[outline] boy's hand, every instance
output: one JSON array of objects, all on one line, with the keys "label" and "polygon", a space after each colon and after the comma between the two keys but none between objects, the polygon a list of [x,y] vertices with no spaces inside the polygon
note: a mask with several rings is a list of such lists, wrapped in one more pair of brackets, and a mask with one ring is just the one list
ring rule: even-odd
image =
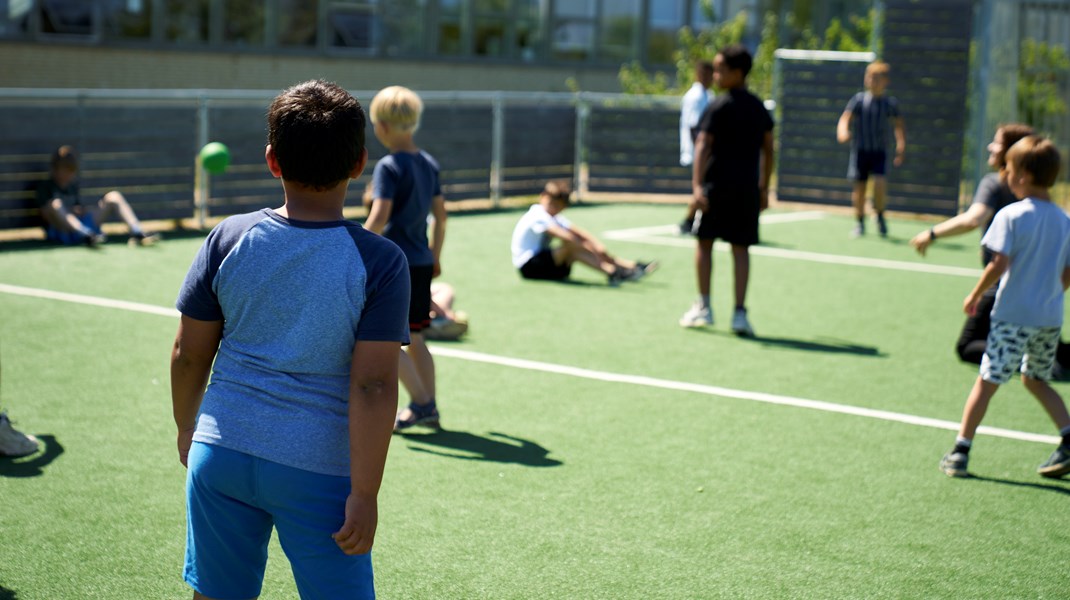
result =
[{"label": "boy's hand", "polygon": [[708,201],[703,190],[702,186],[693,186],[693,191],[691,200],[689,204],[690,208],[705,211],[708,209]]},{"label": "boy's hand", "polygon": [[932,238],[929,229],[918,234],[911,239],[909,243],[921,256],[925,256],[926,251],[932,242]]},{"label": "boy's hand", "polygon": [[192,443],[192,438],[196,427],[179,430],[177,437],[177,445],[180,462],[183,466],[188,468],[188,456]]},{"label": "boy's hand", "polygon": [[893,161],[894,166],[898,167],[902,165],[904,161],[904,150],[898,150]]},{"label": "boy's hand", "polygon": [[366,554],[372,550],[377,523],[377,499],[373,496],[369,498],[356,495],[351,493],[347,499],[345,509],[345,520],[341,529],[332,535],[332,538],[343,552],[348,555]]},{"label": "boy's hand", "polygon": [[845,144],[849,142],[851,138],[850,132],[846,133],[842,132],[837,132],[837,141],[841,144]]},{"label": "boy's hand", "polygon": [[439,260],[435,260],[433,264],[432,278],[438,278],[441,274],[441,265]]},{"label": "boy's hand", "polygon": [[980,298],[972,293],[965,298],[963,306],[964,311],[968,316],[972,317],[976,316],[977,308]]}]

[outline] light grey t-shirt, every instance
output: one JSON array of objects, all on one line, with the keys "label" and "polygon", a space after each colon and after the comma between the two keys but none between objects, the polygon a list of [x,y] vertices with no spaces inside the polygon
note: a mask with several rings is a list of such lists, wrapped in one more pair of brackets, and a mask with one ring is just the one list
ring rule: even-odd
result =
[{"label": "light grey t-shirt", "polygon": [[1001,278],[991,318],[1025,326],[1048,327],[1062,326],[1064,292],[1061,279],[1064,269],[1070,266],[1070,217],[1059,207],[1050,202],[1027,198],[1004,207],[997,213],[981,242],[982,246],[994,252],[1008,256],[1010,266]]}]

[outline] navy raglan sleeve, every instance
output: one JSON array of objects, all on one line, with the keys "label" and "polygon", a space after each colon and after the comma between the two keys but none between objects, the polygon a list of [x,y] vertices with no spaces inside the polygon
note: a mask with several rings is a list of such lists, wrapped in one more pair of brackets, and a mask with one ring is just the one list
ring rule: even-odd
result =
[{"label": "navy raglan sleeve", "polygon": [[401,249],[391,241],[363,230],[352,233],[368,274],[365,293],[365,301],[356,335],[357,340],[372,341],[398,341],[404,344],[409,344],[409,329],[408,316],[411,284],[408,263]]}]

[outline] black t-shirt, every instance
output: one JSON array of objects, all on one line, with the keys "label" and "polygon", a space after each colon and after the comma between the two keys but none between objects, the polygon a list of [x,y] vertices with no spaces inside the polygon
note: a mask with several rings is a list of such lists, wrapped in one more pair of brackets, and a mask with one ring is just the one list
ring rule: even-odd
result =
[{"label": "black t-shirt", "polygon": [[67,188],[60,188],[51,178],[40,182],[37,187],[36,194],[36,199],[37,207],[40,208],[55,198],[60,198],[63,202],[65,206],[69,207],[80,205],[79,188],[77,181],[71,182]]},{"label": "black t-shirt", "polygon": [[759,175],[760,155],[766,133],[773,129],[774,122],[761,100],[743,87],[718,95],[703,114],[698,130],[712,136],[712,142],[710,159],[705,166],[704,183],[709,187],[744,189],[759,187]]},{"label": "black t-shirt", "polygon": [[[981,204],[991,209],[993,215],[983,224],[981,234],[985,234],[990,226],[995,214],[1004,207],[1018,200],[1007,186],[996,173],[989,173],[982,178],[977,187],[972,204]],[[982,247],[982,261],[985,266],[993,259],[993,253],[986,248]]]}]

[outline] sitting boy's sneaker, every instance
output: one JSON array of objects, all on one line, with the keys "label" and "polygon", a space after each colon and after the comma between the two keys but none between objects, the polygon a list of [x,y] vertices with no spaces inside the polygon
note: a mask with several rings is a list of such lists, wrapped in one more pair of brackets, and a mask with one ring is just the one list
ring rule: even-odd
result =
[{"label": "sitting boy's sneaker", "polygon": [[434,318],[428,328],[423,331],[425,338],[430,340],[451,341],[457,340],[467,331],[468,327],[467,316],[461,312],[456,312],[454,321],[443,316]]},{"label": "sitting boy's sneaker", "polygon": [[704,307],[697,301],[679,320],[680,327],[691,328],[712,325],[714,321],[712,308],[708,307]]},{"label": "sitting boy's sneaker", "polygon": [[94,234],[87,235],[83,238],[83,242],[87,247],[95,249],[106,243],[107,237],[103,234],[92,233]]},{"label": "sitting boy's sneaker", "polygon": [[1055,478],[1059,478],[1070,473],[1070,446],[1064,445],[1060,445],[1047,460],[1038,469],[1038,473],[1044,477]]},{"label": "sitting boy's sneaker", "polygon": [[618,267],[613,273],[607,276],[607,282],[610,287],[618,287],[625,281],[631,279],[632,273],[635,269],[626,269]]},{"label": "sitting boy's sneaker", "polygon": [[628,275],[628,281],[637,281],[648,275],[652,274],[659,267],[659,263],[656,261],[652,261],[648,262],[637,262],[635,266]]},{"label": "sitting boy's sneaker", "polygon": [[144,233],[134,234],[130,235],[128,242],[128,246],[152,246],[162,240],[162,236],[157,233],[142,232]]},{"label": "sitting boy's sneaker", "polygon": [[35,436],[25,434],[13,428],[6,412],[0,412],[0,456],[15,457],[25,456],[36,452],[39,446],[39,442]]},{"label": "sitting boy's sneaker", "polygon": [[402,415],[406,410],[399,411],[396,417],[393,431],[396,433],[403,431],[417,425],[421,425],[436,429],[441,429],[440,419],[435,400],[431,400],[428,404],[422,406],[412,401],[408,406],[409,416],[403,419]]},{"label": "sitting boy's sneaker", "polygon": [[948,477],[960,477],[958,478],[968,477],[967,467],[969,458],[968,454],[952,450],[945,454],[941,460],[940,464],[940,468]]},{"label": "sitting boy's sneaker", "polygon": [[745,308],[737,308],[734,313],[731,327],[733,332],[740,337],[754,337],[755,335],[747,317],[747,313]]}]

